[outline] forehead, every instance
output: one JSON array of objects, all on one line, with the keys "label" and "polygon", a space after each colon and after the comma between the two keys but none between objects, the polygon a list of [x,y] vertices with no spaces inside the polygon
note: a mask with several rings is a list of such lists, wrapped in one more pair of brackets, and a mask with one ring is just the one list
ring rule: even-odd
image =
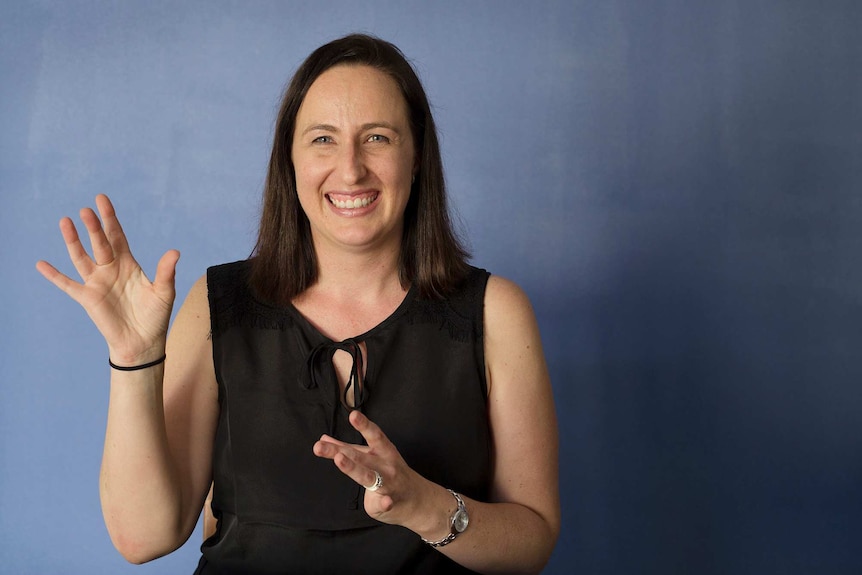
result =
[{"label": "forehead", "polygon": [[379,69],[364,65],[338,65],[322,73],[310,86],[297,114],[297,127],[305,123],[313,123],[322,122],[331,123],[335,121],[364,123],[382,120],[407,124],[407,104],[395,80]]}]

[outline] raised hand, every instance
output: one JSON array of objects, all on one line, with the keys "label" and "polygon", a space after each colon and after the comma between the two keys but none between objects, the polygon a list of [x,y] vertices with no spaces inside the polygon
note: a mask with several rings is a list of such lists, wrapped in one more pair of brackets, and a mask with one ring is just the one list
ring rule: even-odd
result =
[{"label": "raised hand", "polygon": [[81,209],[80,217],[88,232],[93,254],[88,254],[71,219],[65,216],[59,224],[71,261],[83,281],[74,281],[46,261],[40,261],[35,265],[41,274],[82,306],[106,340],[112,361],[121,365],[134,365],[154,360],[164,352],[167,331],[175,295],[175,271],[180,252],[172,249],[164,254],[157,265],[155,280],[151,283],[130,251],[126,238],[112,204],[106,195],[98,195],[95,200],[102,221],[91,208]]}]

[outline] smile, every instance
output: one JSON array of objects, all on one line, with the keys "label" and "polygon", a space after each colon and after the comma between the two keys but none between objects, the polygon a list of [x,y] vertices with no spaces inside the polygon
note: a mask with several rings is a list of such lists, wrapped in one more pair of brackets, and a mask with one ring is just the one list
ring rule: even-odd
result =
[{"label": "smile", "polygon": [[336,197],[332,194],[325,195],[332,205],[340,209],[355,209],[369,206],[371,204],[377,199],[379,194],[378,191],[367,195],[352,197],[345,196],[341,197]]}]

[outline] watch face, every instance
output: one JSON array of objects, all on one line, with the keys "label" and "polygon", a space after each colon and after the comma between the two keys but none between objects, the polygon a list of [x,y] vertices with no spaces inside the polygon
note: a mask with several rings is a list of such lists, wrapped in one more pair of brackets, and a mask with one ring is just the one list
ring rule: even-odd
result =
[{"label": "watch face", "polygon": [[465,510],[458,510],[455,515],[453,521],[453,526],[455,530],[459,533],[465,531],[468,525],[469,521],[469,517]]}]

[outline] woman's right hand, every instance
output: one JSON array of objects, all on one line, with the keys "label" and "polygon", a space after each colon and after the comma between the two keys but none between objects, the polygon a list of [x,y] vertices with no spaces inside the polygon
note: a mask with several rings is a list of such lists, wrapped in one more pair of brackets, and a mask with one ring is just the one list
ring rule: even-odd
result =
[{"label": "woman's right hand", "polygon": [[82,244],[75,225],[67,216],[60,221],[60,227],[71,261],[84,283],[73,280],[45,261],[39,261],[36,266],[41,274],[82,306],[106,340],[111,360],[120,365],[138,365],[159,358],[164,352],[168,326],[175,296],[175,272],[180,253],[173,249],[164,254],[157,265],[155,280],[151,283],[130,251],[127,240],[108,196],[98,195],[95,200],[101,218],[90,208],[81,209],[80,217],[88,232],[93,254],[91,258]]}]

